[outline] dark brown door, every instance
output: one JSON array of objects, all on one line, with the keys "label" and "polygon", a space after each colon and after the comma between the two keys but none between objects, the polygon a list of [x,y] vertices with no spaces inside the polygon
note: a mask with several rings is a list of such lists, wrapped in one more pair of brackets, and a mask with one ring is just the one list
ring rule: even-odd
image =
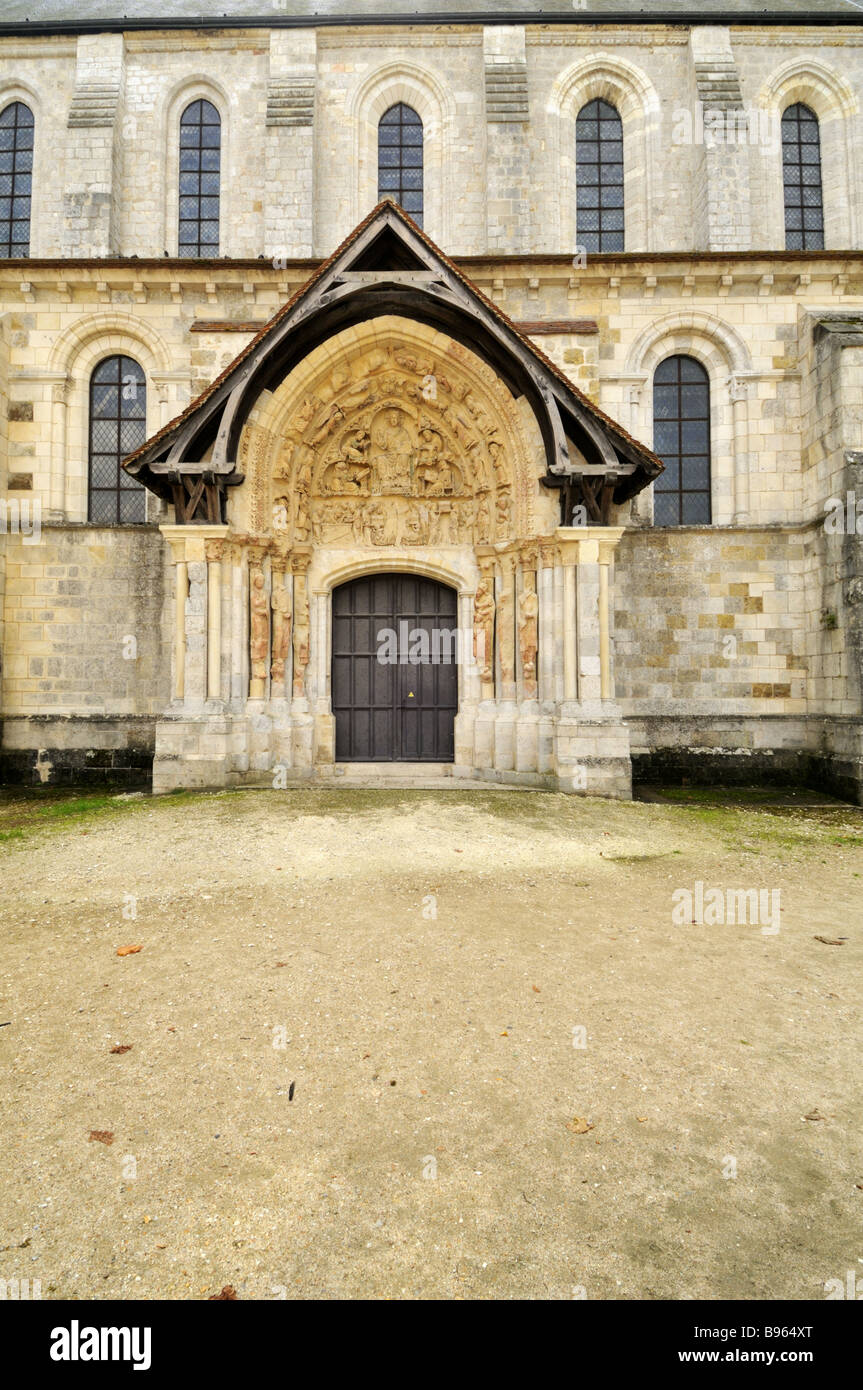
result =
[{"label": "dark brown door", "polygon": [[333,591],[333,638],[332,702],[336,725],[336,761],[417,761],[452,762],[454,754],[454,719],[457,708],[458,678],[456,657],[457,599],[455,591],[432,580],[401,574],[377,574],[352,581]]}]

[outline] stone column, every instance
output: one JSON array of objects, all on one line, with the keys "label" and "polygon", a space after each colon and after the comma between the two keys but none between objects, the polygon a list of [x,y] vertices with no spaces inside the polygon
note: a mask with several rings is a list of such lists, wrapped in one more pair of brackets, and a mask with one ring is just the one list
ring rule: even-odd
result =
[{"label": "stone column", "polygon": [[230,696],[232,704],[238,708],[244,705],[249,693],[248,589],[248,576],[245,547],[236,543],[231,549],[231,633],[230,656]]},{"label": "stone column", "polygon": [[225,543],[221,540],[212,540],[205,543],[205,553],[208,571],[207,626],[207,699],[212,702],[221,699],[222,623],[222,560]]},{"label": "stone column", "polygon": [[729,383],[729,388],[732,405],[732,438],[734,474],[733,483],[733,520],[735,524],[746,524],[749,520],[750,499],[748,441],[748,382],[738,376],[731,376]]},{"label": "stone column", "polygon": [[[568,663],[565,659],[564,696],[554,731],[554,769],[561,790],[619,797],[631,796],[631,769],[628,730],[613,699],[611,580],[613,554],[622,534],[623,527],[592,527],[588,528],[560,528],[556,532],[562,555],[564,599],[563,623],[565,648],[573,652]],[[578,696],[571,696],[574,685]]]},{"label": "stone column", "polygon": [[540,566],[537,576],[537,589],[539,601],[539,697],[544,704],[554,701],[554,594],[553,585],[554,547],[540,546]]},{"label": "stone column", "polygon": [[184,560],[175,562],[175,620],[174,643],[174,700],[183,701],[185,694],[185,670],[186,648],[185,614],[189,591],[188,566]]},{"label": "stone column", "polygon": [[[577,592],[580,587],[576,583],[576,572],[575,567],[578,561],[578,549],[566,548],[562,554],[563,575],[563,701],[573,701],[578,698],[579,692],[577,638]],[[581,622],[578,621],[578,638],[581,638]]]},{"label": "stone column", "polygon": [[69,515],[66,494],[66,470],[68,403],[71,378],[66,376],[59,380],[55,380],[52,385],[51,442],[51,451],[48,520],[61,521]]}]

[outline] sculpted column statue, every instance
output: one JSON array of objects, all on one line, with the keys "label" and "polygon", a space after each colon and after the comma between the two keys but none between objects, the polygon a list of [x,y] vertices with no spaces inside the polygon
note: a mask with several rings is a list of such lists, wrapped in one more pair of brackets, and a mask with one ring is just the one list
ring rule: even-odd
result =
[{"label": "sculpted column statue", "polygon": [[499,647],[500,651],[502,687],[501,693],[503,700],[513,700],[515,696],[515,665],[514,602],[514,581],[515,561],[512,555],[504,554],[500,560],[500,574],[497,618]]},{"label": "sculpted column statue", "polygon": [[294,581],[293,658],[293,695],[300,699],[306,695],[305,678],[310,656],[310,615],[307,578],[307,570],[311,559],[308,555],[293,556]]},{"label": "sculpted column statue", "polygon": [[522,663],[523,691],[526,699],[535,699],[537,695],[537,686],[536,665],[538,646],[538,624],[539,602],[536,590],[536,577],[533,570],[524,570],[523,575],[523,585],[519,600],[519,614],[518,621],[520,654]]},{"label": "sculpted column statue", "polygon": [[474,657],[480,669],[480,676],[483,689],[481,698],[493,698],[494,671],[493,666],[493,643],[495,612],[495,602],[493,592],[493,579],[489,574],[484,573],[477,587],[474,603],[474,626],[473,647]]},{"label": "sculpted column statue", "polygon": [[270,623],[269,604],[262,565],[263,554],[252,551],[250,559],[250,657],[251,662],[250,699],[264,699],[267,670],[269,655]]},{"label": "sculpted column statue", "polygon": [[274,560],[272,597],[273,627],[271,676],[274,695],[280,696],[284,694],[284,685],[286,664],[291,648],[292,624],[292,607],[289,578],[285,572],[283,558],[280,563]]}]

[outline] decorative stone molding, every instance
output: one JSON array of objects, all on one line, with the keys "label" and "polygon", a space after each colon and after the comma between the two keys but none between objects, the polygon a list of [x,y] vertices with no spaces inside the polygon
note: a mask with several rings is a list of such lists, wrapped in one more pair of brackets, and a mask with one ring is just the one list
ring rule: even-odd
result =
[{"label": "decorative stone molding", "polygon": [[527,71],[526,62],[508,63],[487,63],[485,69],[486,119],[491,122],[526,122],[529,118]]},{"label": "decorative stone molding", "polygon": [[315,91],[315,76],[295,76],[288,78],[270,80],[267,96],[266,125],[272,127],[284,126],[289,127],[312,126],[314,121]]}]

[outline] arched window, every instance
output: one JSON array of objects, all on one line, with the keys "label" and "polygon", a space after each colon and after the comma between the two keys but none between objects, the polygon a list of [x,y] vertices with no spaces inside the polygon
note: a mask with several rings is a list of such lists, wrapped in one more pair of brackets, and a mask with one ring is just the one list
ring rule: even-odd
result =
[{"label": "arched window", "polygon": [[711,519],[710,466],[710,401],[708,376],[703,366],[695,359],[683,355],[669,357],[657,366],[654,377],[654,449],[665,465],[665,470],[654,483],[654,520],[657,525],[709,523]]},{"label": "arched window", "polygon": [[34,117],[28,106],[17,101],[8,105],[0,114],[0,258],[25,257],[29,255],[34,132]]},{"label": "arched window", "polygon": [[816,114],[804,104],[798,103],[788,107],[783,114],[781,123],[784,191],[786,250],[824,249],[824,231],[819,124]]},{"label": "arched window", "polygon": [[219,253],[219,236],[221,122],[219,114],[213,103],[200,98],[187,106],[182,115],[180,125],[179,222],[179,256],[184,257],[213,257]]},{"label": "arched window", "polygon": [[89,462],[89,521],[98,524],[138,523],[146,521],[146,493],[142,486],[120,468],[120,461],[146,441],[146,384],[143,369],[130,357],[118,355],[103,360],[92,373],[90,389]]},{"label": "arched window", "polygon": [[621,119],[616,108],[600,98],[587,103],[579,112],[576,122],[576,200],[578,245],[589,253],[624,251],[623,133]]},{"label": "arched window", "polygon": [[422,228],[423,222],[423,126],[421,118],[414,109],[403,103],[396,103],[387,110],[380,120],[378,130],[378,199],[390,198],[401,205]]}]

